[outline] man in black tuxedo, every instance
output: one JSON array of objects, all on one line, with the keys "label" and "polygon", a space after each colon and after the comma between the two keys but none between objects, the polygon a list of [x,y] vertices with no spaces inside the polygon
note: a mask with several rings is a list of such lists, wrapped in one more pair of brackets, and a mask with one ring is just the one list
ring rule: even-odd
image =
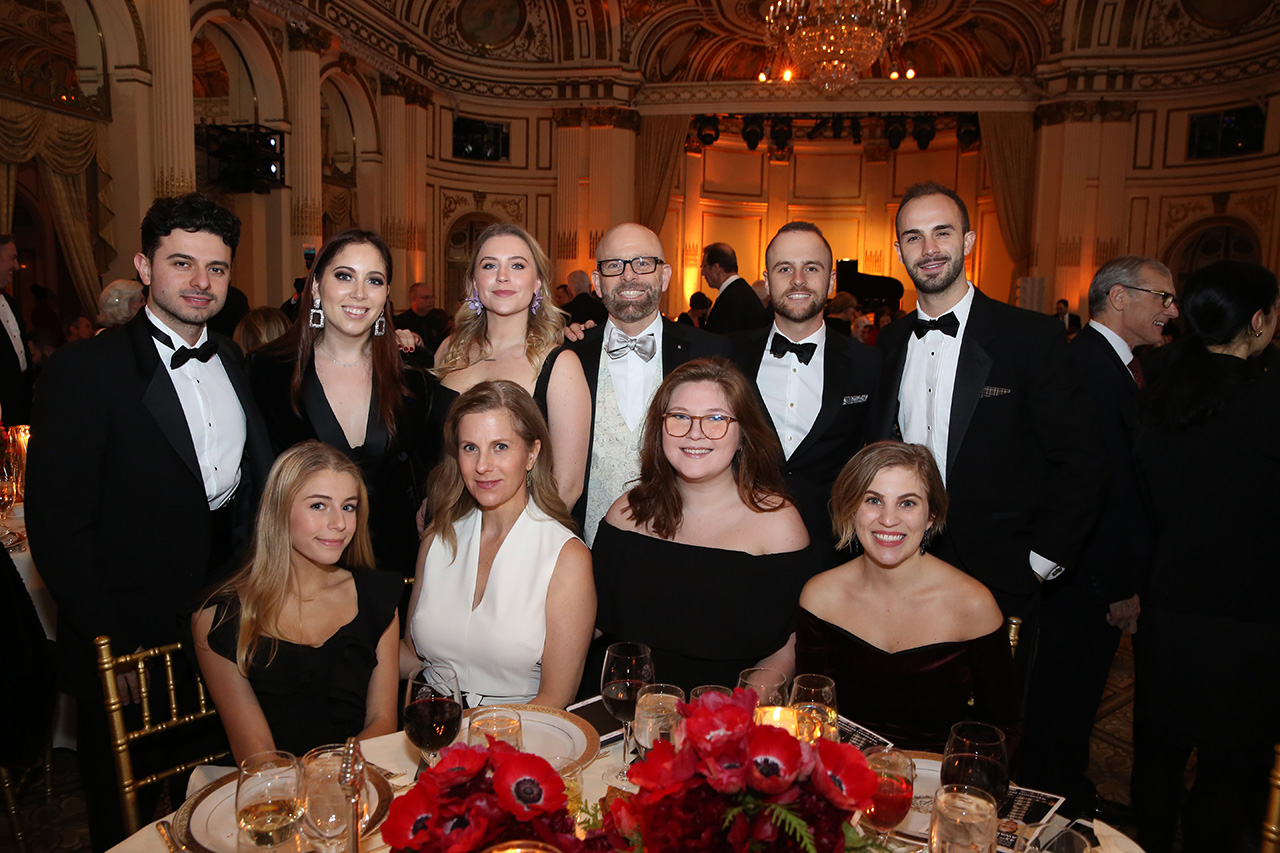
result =
[{"label": "man in black tuxedo", "polygon": [[[44,369],[36,390],[27,476],[28,528],[33,555],[58,607],[58,663],[60,688],[79,699],[77,739],[94,850],[107,849],[122,834],[93,640],[109,634],[116,654],[184,639],[189,634],[189,616],[207,585],[221,576],[251,529],[257,494],[271,461],[267,435],[251,398],[238,347],[228,339],[208,332],[204,324],[220,310],[226,295],[241,225],[234,214],[201,195],[157,199],[142,222],[142,250],[133,260],[142,282],[150,287],[146,308],[124,326],[57,351]],[[137,698],[136,678],[120,683],[126,703]]]},{"label": "man in black tuxedo", "polygon": [[1124,255],[1099,268],[1088,289],[1091,320],[1069,345],[1071,363],[1092,404],[1090,410],[1106,450],[1107,492],[1101,511],[1086,541],[1078,570],[1046,589],[1042,606],[1040,643],[1031,678],[1025,736],[1019,751],[1019,780],[1027,785],[1067,796],[1067,812],[1091,814],[1110,805],[1098,799],[1087,773],[1092,727],[1123,628],[1136,633],[1140,591],[1150,557],[1149,526],[1133,466],[1132,451],[1138,416],[1138,394],[1144,380],[1141,367],[1132,351],[1138,345],[1159,345],[1164,325],[1178,316],[1171,273],[1163,264],[1148,258]]},{"label": "man in black tuxedo", "polygon": [[881,358],[876,351],[851,338],[829,333],[822,314],[836,280],[831,247],[815,224],[799,221],[784,226],[767,246],[765,276],[775,311],[772,327],[733,336],[733,359],[756,386],[762,409],[775,428],[783,448],[788,486],[825,569],[838,561],[827,504],[836,477],[863,442],[863,425],[880,376]]},{"label": "man in black tuxedo", "polygon": [[729,355],[728,341],[667,319],[658,312],[662,293],[666,291],[672,274],[658,235],[637,223],[623,223],[607,231],[597,245],[597,268],[591,278],[609,314],[605,324],[588,330],[582,339],[569,345],[581,361],[592,397],[592,432],[585,487],[574,511],[588,546],[593,542],[598,524],[614,501],[628,490],[630,482],[639,476],[641,439],[646,410],[663,378],[679,365],[696,358]]},{"label": "man in black tuxedo", "polygon": [[11,297],[15,274],[20,267],[16,243],[11,235],[0,235],[0,421],[9,426],[29,423],[31,395],[29,370],[31,366],[27,345],[26,330],[21,313]]},{"label": "man in black tuxedo", "polygon": [[1083,540],[1095,517],[1103,486],[1102,462],[1083,391],[1068,365],[1066,336],[1055,332],[1056,319],[992,301],[967,282],[963,263],[976,241],[963,200],[953,191],[933,182],[909,187],[897,212],[895,249],[917,288],[918,310],[882,329],[876,343],[884,358],[883,380],[873,414],[873,435],[926,445],[938,460],[951,500],[946,528],[933,544],[935,554],[986,584],[1007,616],[1018,615],[1026,621],[1019,657],[1026,661],[1034,654],[1034,613],[1041,583],[1076,565]]},{"label": "man in black tuxedo", "polygon": [[1055,305],[1055,316],[1063,326],[1069,338],[1073,337],[1081,331],[1081,318],[1079,314],[1069,312],[1069,302],[1065,299],[1058,299]]},{"label": "man in black tuxedo", "polygon": [[768,325],[770,321],[769,311],[749,283],[738,275],[738,265],[735,251],[727,243],[713,243],[705,247],[702,259],[701,274],[710,285],[718,290],[718,294],[702,326],[706,331],[719,334],[727,334],[760,328]]}]

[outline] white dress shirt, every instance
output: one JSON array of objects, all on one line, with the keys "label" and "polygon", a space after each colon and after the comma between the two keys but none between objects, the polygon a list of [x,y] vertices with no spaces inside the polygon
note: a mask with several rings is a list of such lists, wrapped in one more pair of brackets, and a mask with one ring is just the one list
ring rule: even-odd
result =
[{"label": "white dress shirt", "polygon": [[[215,354],[206,364],[192,358],[175,370],[169,365],[175,349],[153,338],[157,351],[178,395],[194,445],[210,510],[218,509],[231,499],[240,480],[240,469],[247,434],[245,417],[242,407],[219,356]],[[148,305],[145,309],[148,320],[177,346],[186,346],[185,341],[151,312]],[[203,328],[195,346],[203,344],[208,338],[208,330]]]},{"label": "white dress shirt", "polygon": [[782,445],[785,457],[789,459],[808,434],[821,408],[823,389],[826,339],[827,335],[825,324],[821,324],[816,332],[795,343],[800,344],[814,343],[818,346],[808,364],[803,364],[792,351],[779,358],[771,353],[772,336],[781,334],[775,321],[768,336],[756,378],[758,387]]},{"label": "white dress shirt", "polygon": [[1124,365],[1128,367],[1134,357],[1132,349],[1118,334],[1105,325],[1091,320],[1086,326],[1093,328],[1100,333],[1111,346]]},{"label": "white dress shirt", "polygon": [[24,344],[22,340],[21,331],[17,320],[8,300],[0,296],[0,323],[3,327],[17,355],[21,372],[26,372],[28,365]]},{"label": "white dress shirt", "polygon": [[[614,385],[619,409],[628,428],[634,431],[638,429],[654,393],[661,371],[663,331],[661,314],[657,314],[649,326],[633,337],[639,338],[652,333],[655,339],[655,356],[647,363],[633,349],[617,360],[610,357],[606,349],[602,350],[602,357],[607,363]],[[610,330],[616,328],[611,318],[605,322],[604,339],[607,343]]]},{"label": "white dress shirt", "polygon": [[[946,483],[950,417],[958,359],[973,300],[974,288],[970,283],[965,294],[957,304],[946,313],[954,313],[960,324],[955,338],[933,329],[918,339],[913,331],[909,333],[907,352],[899,395],[899,424],[904,442],[924,445],[931,451]],[[934,319],[918,306],[916,315],[927,320]]]}]

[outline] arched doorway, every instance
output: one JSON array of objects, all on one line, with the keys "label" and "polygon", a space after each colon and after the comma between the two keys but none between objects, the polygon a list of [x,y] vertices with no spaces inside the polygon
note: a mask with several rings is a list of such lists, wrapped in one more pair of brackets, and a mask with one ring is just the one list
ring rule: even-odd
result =
[{"label": "arched doorway", "polygon": [[1256,232],[1247,223],[1233,217],[1218,217],[1196,223],[1171,244],[1165,255],[1165,262],[1174,275],[1175,283],[1179,289],[1192,272],[1216,261],[1227,260],[1255,263],[1261,263],[1260,245]]},{"label": "arched doorway", "polygon": [[437,293],[437,305],[451,312],[465,296],[465,280],[468,264],[476,247],[477,239],[484,229],[498,221],[495,217],[485,213],[473,212],[459,217],[450,227],[445,243],[445,279]]}]

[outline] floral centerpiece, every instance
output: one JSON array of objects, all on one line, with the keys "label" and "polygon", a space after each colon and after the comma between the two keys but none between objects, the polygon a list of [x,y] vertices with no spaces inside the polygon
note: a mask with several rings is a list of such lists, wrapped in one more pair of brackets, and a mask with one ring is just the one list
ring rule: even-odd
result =
[{"label": "floral centerpiece", "polygon": [[457,745],[441,750],[439,763],[423,772],[410,790],[392,802],[382,830],[383,839],[398,851],[415,850],[424,853],[471,853],[502,841],[538,838],[568,853],[623,850],[632,853],[756,853],[760,851],[838,853],[878,846],[855,831],[856,813],[870,806],[878,779],[856,746],[823,740],[809,745],[782,729],[754,723],[755,696],[739,688],[732,696],[711,692],[692,703],[680,703],[679,747],[662,740],[628,771],[639,792],[610,799],[600,825],[578,838],[561,778],[542,757],[521,753],[491,737],[488,749]]},{"label": "floral centerpiece", "polygon": [[730,697],[712,691],[691,704],[680,703],[682,741],[679,747],[660,740],[643,760],[632,765],[628,776],[640,792],[613,800],[604,818],[604,831],[618,850],[651,853],[782,851],[833,853],[877,846],[855,831],[855,812],[868,808],[878,783],[861,752],[852,745],[823,740],[811,745],[780,728],[754,724],[754,696],[741,688]]}]

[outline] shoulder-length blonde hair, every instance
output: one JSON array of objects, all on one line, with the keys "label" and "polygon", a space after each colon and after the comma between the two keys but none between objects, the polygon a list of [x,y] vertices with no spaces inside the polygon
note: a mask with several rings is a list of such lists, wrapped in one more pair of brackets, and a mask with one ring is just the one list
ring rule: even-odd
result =
[{"label": "shoulder-length blonde hair", "polygon": [[927,509],[932,521],[926,533],[930,535],[940,533],[946,521],[949,499],[938,467],[932,453],[924,445],[903,443],[899,441],[881,441],[866,446],[847,463],[832,488],[829,509],[838,548],[843,549],[851,543],[855,535],[854,517],[875,476],[884,468],[899,467],[915,472],[923,484]]},{"label": "shoulder-length blonde hair", "polygon": [[338,566],[352,571],[376,569],[376,564],[367,525],[369,511],[366,487],[356,464],[336,448],[316,440],[308,440],[294,445],[279,456],[270,470],[256,516],[254,537],[249,556],[241,569],[214,592],[212,598],[234,597],[239,599],[240,619],[236,650],[236,663],[241,674],[247,676],[259,644],[265,637],[269,642],[274,656],[281,612],[290,587],[292,548],[290,517],[294,502],[314,475],[323,472],[349,473],[355,480],[357,492],[356,527],[353,537],[337,561]]},{"label": "shoulder-length blonde hair", "polygon": [[440,537],[455,555],[457,546],[454,524],[478,506],[478,502],[466,488],[458,460],[460,422],[465,415],[504,410],[510,417],[517,433],[530,448],[535,441],[540,443],[540,449],[529,478],[528,495],[542,512],[572,531],[577,527],[557,491],[553,473],[553,454],[547,424],[529,393],[517,383],[505,380],[492,380],[478,383],[456,399],[449,409],[444,428],[445,457],[431,473],[428,483],[428,498],[432,519],[424,535]]},{"label": "shoulder-length blonde hair", "polygon": [[464,279],[468,298],[455,314],[455,325],[448,350],[434,371],[440,379],[453,372],[464,369],[488,356],[490,349],[487,324],[488,311],[482,307],[477,313],[473,306],[479,305],[476,287],[476,266],[488,241],[494,237],[511,236],[519,238],[528,246],[538,277],[535,301],[540,300],[538,311],[529,315],[526,342],[526,357],[535,371],[540,371],[545,357],[560,344],[566,314],[556,306],[550,287],[552,276],[550,260],[541,246],[524,228],[511,223],[496,223],[487,227],[478,238]]},{"label": "shoulder-length blonde hair", "polygon": [[738,368],[725,358],[707,358],[689,361],[673,370],[662,383],[650,404],[645,421],[642,441],[640,482],[629,494],[630,515],[637,525],[647,525],[659,538],[672,539],[680,529],[683,519],[683,502],[677,486],[678,476],[663,451],[664,416],[678,387],[691,382],[712,382],[722,390],[740,429],[740,443],[731,463],[740,501],[754,512],[775,511],[785,506],[787,492],[781,471],[782,449],[773,427],[765,421],[747,379]]}]

